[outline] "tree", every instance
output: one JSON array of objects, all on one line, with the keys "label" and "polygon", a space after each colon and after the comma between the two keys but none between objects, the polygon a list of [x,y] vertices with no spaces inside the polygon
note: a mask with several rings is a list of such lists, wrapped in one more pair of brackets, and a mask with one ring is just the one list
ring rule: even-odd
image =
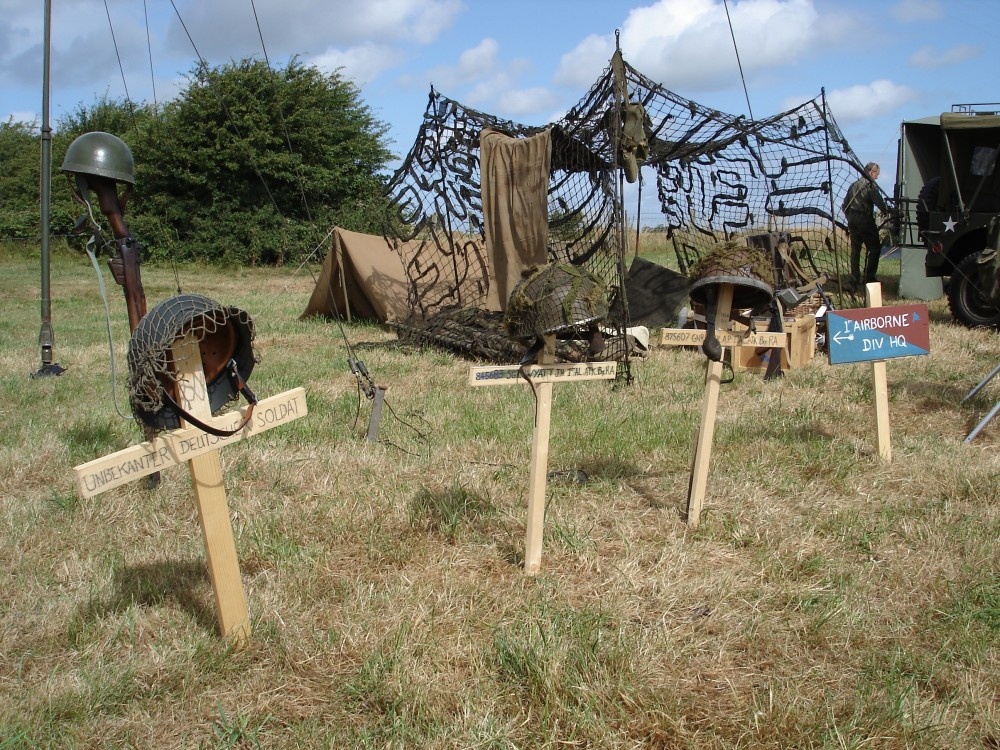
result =
[{"label": "tree", "polygon": [[[129,144],[136,162],[136,194],[125,215],[130,228],[144,246],[147,259],[187,258],[248,264],[269,264],[298,259],[309,253],[333,223],[355,231],[380,233],[386,213],[382,172],[392,155],[386,145],[387,126],[374,118],[355,84],[294,60],[276,71],[263,61],[248,59],[214,68],[196,67],[179,97],[159,108],[101,97],[94,105],[81,105],[59,120],[53,139],[52,232],[67,234],[80,211],[59,168],[69,144],[81,133],[98,130],[112,133]],[[37,238],[39,223],[39,137],[34,123],[0,123],[0,155],[6,171],[0,175],[0,193],[6,197],[0,208],[0,235]]]},{"label": "tree", "polygon": [[274,70],[263,61],[248,59],[211,69],[195,68],[185,91],[144,128],[133,150],[141,183],[135,206],[134,231],[156,257],[170,247],[187,248],[183,255],[247,263],[274,263],[303,255],[333,222],[355,231],[380,231],[384,182],[379,173],[392,156],[384,142],[387,126],[374,118],[353,83],[291,60],[284,69]]},{"label": "tree", "polygon": [[0,237],[24,239],[38,238],[40,231],[39,186],[39,164],[40,144],[35,132],[38,128],[35,124],[10,120],[0,123],[0,163],[3,167],[0,177],[0,193],[4,196],[3,209],[0,213]]}]

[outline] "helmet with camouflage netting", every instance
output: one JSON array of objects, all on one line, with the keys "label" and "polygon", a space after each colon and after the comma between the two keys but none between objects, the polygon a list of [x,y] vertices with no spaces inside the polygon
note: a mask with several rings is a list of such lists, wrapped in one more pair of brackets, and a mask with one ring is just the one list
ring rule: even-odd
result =
[{"label": "helmet with camouflage netting", "polygon": [[130,376],[129,396],[133,414],[145,424],[156,429],[170,429],[180,426],[180,417],[192,421],[178,404],[176,396],[178,374],[173,346],[190,332],[197,342],[208,391],[208,400],[213,414],[242,393],[253,404],[256,400],[245,384],[258,360],[253,349],[255,330],[253,322],[246,312],[234,307],[226,307],[202,295],[180,294],[163,301],[145,315],[132,333],[128,355]]},{"label": "helmet with camouflage netting", "polygon": [[511,338],[529,347],[532,341],[540,342],[548,335],[555,335],[559,338],[567,338],[586,333],[591,336],[593,349],[599,336],[599,325],[608,315],[609,307],[606,284],[597,276],[581,266],[568,263],[550,263],[528,269],[512,291],[504,317],[504,329]]},{"label": "helmet with camouflage netting", "polygon": [[704,304],[706,300],[706,292],[723,284],[733,284],[732,309],[756,309],[769,304],[774,295],[772,263],[763,249],[749,246],[746,242],[734,239],[719,244],[703,255],[691,270],[692,284],[688,292],[693,301]]}]

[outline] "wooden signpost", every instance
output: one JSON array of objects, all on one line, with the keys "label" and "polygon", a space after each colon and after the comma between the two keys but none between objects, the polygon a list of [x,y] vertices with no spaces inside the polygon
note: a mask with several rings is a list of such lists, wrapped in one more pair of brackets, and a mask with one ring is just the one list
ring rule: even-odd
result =
[{"label": "wooden signpost", "polygon": [[[238,646],[250,640],[250,625],[224,486],[218,448],[305,416],[307,407],[304,389],[298,388],[257,402],[252,421],[238,433],[225,437],[212,436],[198,428],[186,426],[159,434],[148,441],[73,468],[81,495],[87,498],[176,464],[187,462],[196,499],[205,548],[208,571],[216,598],[217,617],[220,633]],[[196,418],[221,430],[234,429],[242,420],[242,412],[236,411],[212,418],[198,343],[191,332],[173,344],[174,358],[179,376],[179,404]]]},{"label": "wooden signpost", "polygon": [[886,359],[899,357],[925,355],[929,353],[929,320],[927,304],[914,304],[891,307],[882,307],[881,283],[866,284],[867,308],[828,312],[827,332],[830,364],[840,364],[864,361],[872,361],[877,450],[879,457],[886,462],[891,462],[892,454],[890,433]]},{"label": "wooden signpost", "polygon": [[525,375],[535,388],[536,400],[530,471],[524,570],[527,575],[536,575],[540,568],[545,506],[545,497],[553,383],[615,379],[618,367],[614,361],[583,363],[554,363],[555,340],[549,335],[538,364],[524,367],[516,366],[474,367],[470,369],[469,384],[473,386],[528,384]]},{"label": "wooden signpost", "polygon": [[[786,346],[788,333],[783,332],[773,332],[769,331],[752,333],[748,330],[739,332],[716,330],[716,336],[721,345],[725,347],[770,348],[782,348]],[[693,328],[669,329],[665,328],[661,330],[660,344],[664,346],[700,346],[704,341],[706,334],[706,330]]]},{"label": "wooden signpost", "polygon": [[[687,510],[687,524],[692,530],[697,529],[700,522],[700,515],[706,490],[721,380],[724,362],[709,360],[706,377],[706,387],[701,416],[701,421],[696,440],[696,446],[689,486]],[[719,331],[725,331],[729,325],[733,293],[733,284],[724,283],[719,285],[716,319],[717,336]],[[720,344],[723,339],[719,336]]]}]

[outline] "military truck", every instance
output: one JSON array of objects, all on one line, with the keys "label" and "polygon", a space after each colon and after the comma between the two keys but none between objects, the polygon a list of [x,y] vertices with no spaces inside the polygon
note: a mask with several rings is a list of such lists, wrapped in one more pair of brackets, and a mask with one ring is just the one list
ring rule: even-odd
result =
[{"label": "military truck", "polygon": [[988,234],[991,220],[1000,215],[1000,103],[952,105],[951,111],[932,117],[902,122],[900,135],[895,192],[897,214],[894,239],[903,249],[917,247],[924,248],[924,269],[927,278],[942,277],[952,316],[966,326],[1000,328],[1000,307],[985,288],[983,266],[989,255]]}]

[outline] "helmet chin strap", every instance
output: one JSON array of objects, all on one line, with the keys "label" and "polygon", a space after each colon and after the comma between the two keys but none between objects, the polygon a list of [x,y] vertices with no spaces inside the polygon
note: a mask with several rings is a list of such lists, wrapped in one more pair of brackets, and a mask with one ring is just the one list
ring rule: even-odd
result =
[{"label": "helmet chin strap", "polygon": [[86,175],[81,173],[71,173],[67,175],[75,201],[86,207],[86,213],[77,219],[74,226],[74,233],[83,233],[85,229],[90,229],[94,236],[93,241],[97,244],[102,244],[102,235],[100,226],[94,214],[92,205],[89,199],[90,190]]}]

